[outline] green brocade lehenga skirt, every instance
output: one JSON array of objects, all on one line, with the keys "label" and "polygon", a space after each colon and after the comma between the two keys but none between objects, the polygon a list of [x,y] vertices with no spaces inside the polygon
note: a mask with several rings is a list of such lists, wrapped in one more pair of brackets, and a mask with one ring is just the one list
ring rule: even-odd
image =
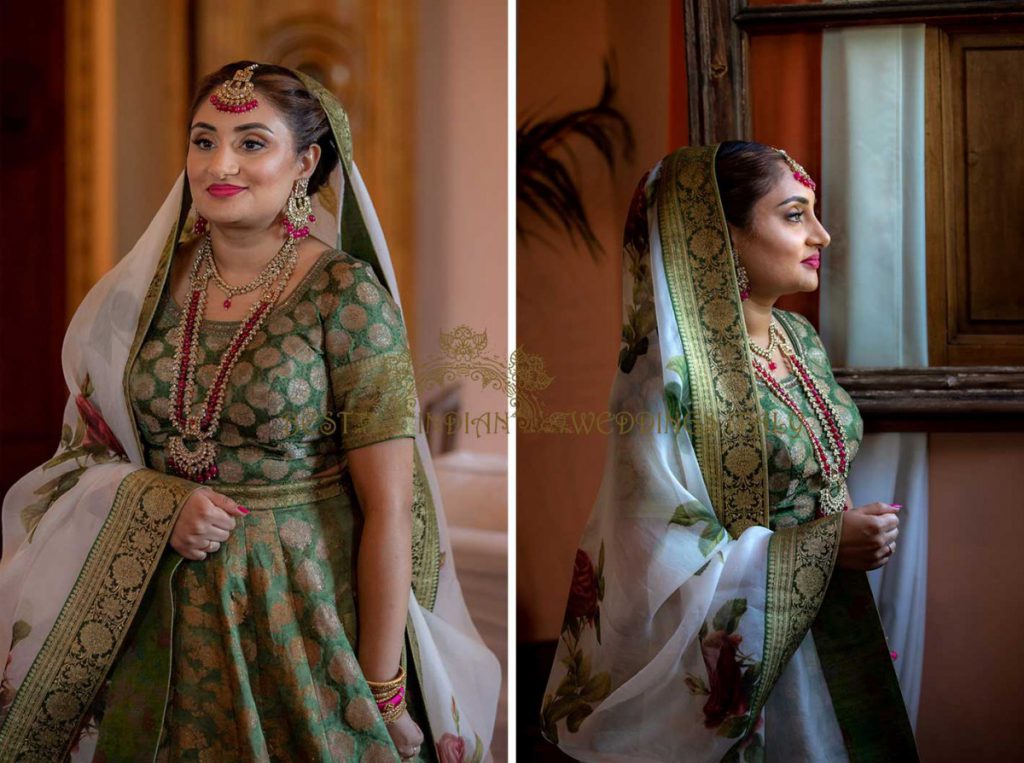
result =
[{"label": "green brocade lehenga skirt", "polygon": [[[221,549],[202,562],[182,561],[178,554],[168,553],[157,573],[106,691],[97,760],[229,761],[397,761],[399,757],[357,661],[356,553],[362,518],[347,476],[269,486],[216,487],[252,512],[240,520]],[[408,709],[425,733],[419,761],[433,760],[433,750],[411,659],[408,663]]]}]

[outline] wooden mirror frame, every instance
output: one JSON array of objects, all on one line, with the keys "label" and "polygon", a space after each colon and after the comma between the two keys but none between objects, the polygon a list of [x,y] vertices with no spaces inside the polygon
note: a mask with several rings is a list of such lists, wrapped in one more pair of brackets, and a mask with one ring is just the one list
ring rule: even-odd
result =
[{"label": "wooden mirror frame", "polygon": [[[1024,3],[1019,0],[974,0],[970,2],[938,2],[934,0],[846,0],[842,2],[749,6],[746,0],[678,0],[684,7],[690,141],[696,146],[731,139],[750,139],[751,127],[748,82],[749,35],[885,24],[929,23],[986,24],[1024,21]],[[835,368],[836,380],[848,390],[862,412],[868,431],[1024,431],[1024,366],[937,366],[920,368]]]}]

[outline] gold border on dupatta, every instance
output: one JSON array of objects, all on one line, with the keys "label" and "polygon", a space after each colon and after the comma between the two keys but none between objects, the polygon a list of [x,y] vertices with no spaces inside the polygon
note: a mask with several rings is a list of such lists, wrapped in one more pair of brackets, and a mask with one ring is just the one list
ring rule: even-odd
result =
[{"label": "gold border on dupatta", "polygon": [[774,533],[769,541],[766,595],[765,635],[760,677],[751,705],[751,718],[756,719],[772,688],[813,623],[829,585],[839,544],[842,515],[837,513],[815,521]]},{"label": "gold border on dupatta", "polygon": [[14,698],[14,702],[0,732],[0,761],[29,760],[63,760],[83,717],[114,662],[164,550],[180,507],[197,485],[143,468],[126,476],[118,488],[110,512],[55,623]]},{"label": "gold border on dupatta", "polygon": [[750,526],[768,526],[768,476],[764,426],[747,347],[747,335],[729,245],[729,236],[718,195],[714,169],[717,146],[683,148],[664,159],[657,188],[658,220],[666,278],[687,361],[693,405],[693,436],[697,458],[716,514],[734,539]]}]

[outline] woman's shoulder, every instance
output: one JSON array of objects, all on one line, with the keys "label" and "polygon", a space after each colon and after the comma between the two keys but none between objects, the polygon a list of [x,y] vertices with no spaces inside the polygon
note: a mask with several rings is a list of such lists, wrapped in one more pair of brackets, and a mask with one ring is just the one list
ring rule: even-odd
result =
[{"label": "woman's shoulder", "polygon": [[334,292],[360,290],[365,292],[370,289],[387,294],[386,288],[382,285],[373,268],[369,263],[341,250],[331,249],[323,254],[326,260],[325,271],[329,274],[329,279],[325,286]]}]

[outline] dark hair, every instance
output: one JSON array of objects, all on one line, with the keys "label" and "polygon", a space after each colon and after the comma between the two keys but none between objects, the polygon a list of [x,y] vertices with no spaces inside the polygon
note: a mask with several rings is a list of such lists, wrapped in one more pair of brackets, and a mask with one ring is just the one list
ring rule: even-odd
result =
[{"label": "dark hair", "polygon": [[[271,64],[259,64],[251,79],[258,93],[266,98],[281,115],[294,136],[297,154],[301,154],[316,142],[321,148],[321,157],[309,181],[308,193],[312,194],[326,183],[330,174],[340,161],[326,113],[319,102],[287,68]],[[213,90],[232,78],[235,72],[256,62],[244,60],[227,64],[203,78],[199,84],[191,106],[190,117],[194,115]]]},{"label": "dark hair", "polygon": [[779,152],[764,144],[742,141],[725,141],[719,147],[715,161],[715,172],[724,213],[727,221],[740,229],[746,229],[751,225],[754,205],[768,193],[785,172],[786,164]]}]

